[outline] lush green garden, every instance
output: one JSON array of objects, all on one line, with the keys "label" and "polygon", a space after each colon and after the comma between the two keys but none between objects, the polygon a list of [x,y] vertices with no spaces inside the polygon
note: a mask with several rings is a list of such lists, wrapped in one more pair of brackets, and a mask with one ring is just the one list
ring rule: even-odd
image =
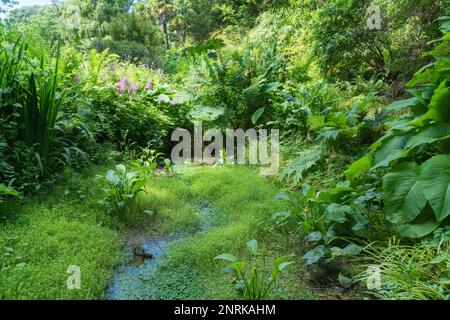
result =
[{"label": "lush green garden", "polygon": [[[402,1],[374,0],[282,0],[274,1],[196,0],[104,1],[78,0],[56,1],[53,5],[13,8],[14,1],[1,0],[0,37],[0,299],[444,299],[450,299],[450,5],[447,0]],[[171,133],[180,128],[194,132],[194,123],[201,121],[205,129],[280,129],[281,167],[277,175],[262,177],[256,165],[206,164],[173,164]],[[69,288],[70,266],[80,268],[80,288]]]}]

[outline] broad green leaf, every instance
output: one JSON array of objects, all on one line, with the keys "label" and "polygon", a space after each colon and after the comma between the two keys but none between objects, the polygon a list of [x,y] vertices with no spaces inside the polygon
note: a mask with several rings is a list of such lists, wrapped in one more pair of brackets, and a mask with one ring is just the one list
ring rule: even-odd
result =
[{"label": "broad green leaf", "polygon": [[228,273],[235,273],[236,271],[231,265],[227,265],[223,268],[223,272]]},{"label": "broad green leaf", "polygon": [[239,274],[242,274],[243,270],[244,272],[245,266],[246,266],[244,262],[233,262],[229,265]]},{"label": "broad green leaf", "polygon": [[439,224],[434,215],[431,209],[425,209],[421,216],[414,221],[406,224],[402,224],[397,226],[396,227],[397,232],[403,237],[411,238],[416,239],[421,238],[428,235],[438,228]]},{"label": "broad green leaf", "polygon": [[353,280],[351,278],[347,277],[341,273],[340,273],[338,277],[338,280],[340,284],[346,288],[350,288],[353,283]]},{"label": "broad green leaf", "polygon": [[354,256],[359,254],[362,252],[363,248],[355,244],[352,243],[348,245],[342,250],[345,255],[350,256]]},{"label": "broad green leaf", "polygon": [[450,107],[449,109],[450,101],[450,87],[445,79],[435,91],[428,108],[427,112],[417,120],[411,123],[413,125],[419,127],[424,126],[427,121],[442,122],[446,123],[450,122]]},{"label": "broad green leaf", "polygon": [[214,260],[223,260],[229,262],[235,262],[239,260],[233,255],[226,253],[224,254],[222,254],[214,258]]},{"label": "broad green leaf", "polygon": [[419,180],[420,168],[415,162],[407,162],[400,165],[392,172],[384,176],[383,180],[384,202],[386,215],[389,221],[393,223],[406,222],[414,220],[423,210],[427,202],[425,196],[422,191]]},{"label": "broad green leaf", "polygon": [[417,133],[412,136],[405,145],[405,149],[410,149],[414,148],[423,144],[428,144],[443,140],[450,138],[450,125],[446,123],[436,123],[421,130]]},{"label": "broad green leaf", "polygon": [[274,91],[278,89],[282,86],[279,82],[275,82],[267,84],[266,84],[262,86],[261,91],[263,93],[269,93]]},{"label": "broad green leaf", "polygon": [[[336,187],[328,190],[327,193],[328,193],[328,197],[331,202],[327,202],[329,203],[342,203],[344,197],[354,191],[354,188],[342,184],[342,185]],[[327,201],[326,200],[321,198],[321,200]],[[349,181],[347,185],[350,185]]]},{"label": "broad green leaf", "polygon": [[436,217],[439,222],[442,221],[450,215],[450,155],[438,155],[425,162],[422,166],[421,179],[421,186],[426,199],[428,200],[435,213]]},{"label": "broad green leaf", "polygon": [[127,175],[126,176],[128,180],[132,180],[138,176],[139,174],[140,173],[134,171],[132,172],[127,173]]},{"label": "broad green leaf", "polygon": [[110,183],[114,185],[116,185],[120,182],[120,178],[117,176],[116,172],[112,170],[108,170],[107,175],[106,173],[105,179]]},{"label": "broad green leaf", "polygon": [[355,244],[352,243],[343,248],[335,247],[331,248],[331,253],[332,257],[337,258],[335,257],[350,256],[355,256],[361,253],[363,249],[363,248]]},{"label": "broad green leaf", "polygon": [[208,122],[217,120],[219,118],[224,115],[226,110],[223,107],[219,106],[214,106],[214,107],[203,105],[194,105],[189,113],[189,117],[193,119],[193,121],[199,121]]},{"label": "broad green leaf", "polygon": [[310,233],[309,233],[307,237],[307,241],[309,241],[313,242],[321,240],[323,237],[322,233],[318,231]]},{"label": "broad green leaf", "polygon": [[421,83],[427,83],[431,82],[433,72],[432,68],[433,64],[429,64],[423,67],[414,75],[413,79],[409,81],[406,85],[408,87],[413,87]]},{"label": "broad green leaf", "polygon": [[280,264],[278,267],[278,271],[280,271],[280,272],[284,270],[285,268],[294,263],[293,261],[290,261],[281,263]]},{"label": "broad green leaf", "polygon": [[404,152],[404,147],[411,136],[407,135],[405,136],[395,136],[382,146],[375,154],[374,160],[376,164],[372,170],[379,167],[384,166],[388,166],[390,163],[392,161],[399,158]]},{"label": "broad green leaf", "polygon": [[305,185],[303,189],[303,193],[306,201],[312,201],[316,200],[316,191],[312,186],[306,185]]},{"label": "broad green leaf", "polygon": [[353,181],[357,179],[367,172],[369,171],[372,166],[372,158],[368,156],[366,156],[353,163],[345,172],[345,174],[348,180]]},{"label": "broad green leaf", "polygon": [[13,196],[15,197],[19,197],[22,195],[19,192],[14,189],[3,184],[0,184],[0,196],[5,195]]},{"label": "broad green leaf", "polygon": [[332,221],[336,222],[343,223],[347,220],[347,216],[346,218],[347,213],[351,213],[353,211],[351,207],[346,205],[341,205],[334,203],[335,204],[330,204],[325,210],[325,217],[326,217],[328,221]]},{"label": "broad green leaf", "polygon": [[170,97],[165,94],[160,94],[157,99],[159,103],[170,103],[171,101]]},{"label": "broad green leaf", "polygon": [[276,200],[281,200],[290,201],[291,199],[289,194],[285,192],[280,192],[276,194],[275,199]]},{"label": "broad green leaf", "polygon": [[325,247],[322,245],[320,245],[309,251],[301,258],[306,261],[305,262],[307,265],[311,265],[317,263],[325,254]]},{"label": "broad green leaf", "polygon": [[289,256],[283,256],[278,258],[274,261],[274,269],[278,272],[280,272],[288,266],[294,262],[292,261],[285,261],[291,257]]},{"label": "broad green leaf", "polygon": [[252,115],[252,121],[253,125],[257,125],[256,124],[261,116],[262,116],[265,111],[265,108],[264,107],[259,109]]},{"label": "broad green leaf", "polygon": [[258,244],[257,240],[251,240],[247,242],[247,247],[251,254],[255,256],[257,255],[258,248]]},{"label": "broad green leaf", "polygon": [[418,103],[419,101],[417,97],[414,97],[409,99],[398,101],[397,101],[387,106],[386,105],[386,110],[389,111],[398,111],[407,107],[413,106],[414,105]]},{"label": "broad green leaf", "polygon": [[446,262],[449,258],[450,257],[446,254],[442,254],[432,259],[429,263],[432,264],[441,264],[442,262]]}]

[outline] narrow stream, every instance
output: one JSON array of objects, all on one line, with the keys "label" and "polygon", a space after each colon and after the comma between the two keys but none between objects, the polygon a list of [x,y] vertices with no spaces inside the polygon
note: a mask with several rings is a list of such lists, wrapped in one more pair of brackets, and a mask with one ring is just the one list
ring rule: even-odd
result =
[{"label": "narrow stream", "polygon": [[[144,292],[151,292],[151,287],[154,286],[155,275],[164,262],[168,255],[172,244],[192,236],[192,234],[174,234],[159,237],[143,242],[139,248],[127,248],[127,254],[128,258],[116,270],[114,277],[107,290],[106,300],[137,300],[145,298],[152,298],[142,294]],[[214,227],[216,219],[214,211],[210,203],[204,203],[199,205],[196,213],[199,219],[199,230],[196,232],[206,232]]]}]

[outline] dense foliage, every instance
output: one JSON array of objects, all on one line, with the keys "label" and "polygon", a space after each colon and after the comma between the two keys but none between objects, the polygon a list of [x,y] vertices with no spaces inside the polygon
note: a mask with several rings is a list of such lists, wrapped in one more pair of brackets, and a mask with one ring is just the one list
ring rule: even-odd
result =
[{"label": "dense foliage", "polygon": [[[106,228],[129,227],[154,218],[154,211],[142,206],[146,183],[174,188],[173,192],[191,201],[194,195],[217,201],[236,226],[210,233],[240,243],[230,248],[236,251],[245,247],[244,242],[257,236],[276,247],[281,258],[275,257],[267,274],[265,246],[259,255],[256,239],[247,243],[251,263],[240,261],[228,249],[212,238],[204,256],[198,255],[190,242],[186,245],[193,254],[192,264],[201,274],[200,262],[206,255],[208,269],[220,266],[212,258],[231,262],[227,270],[237,275],[237,287],[246,299],[269,298],[283,270],[294,261],[286,254],[297,253],[316,278],[339,282],[343,288],[359,287],[358,294],[391,299],[446,299],[450,298],[448,244],[450,236],[450,4],[445,0],[376,0],[289,0],[282,1],[188,0],[112,1],[72,0],[12,10],[0,26],[0,205],[4,211],[51,192],[53,183],[71,186],[68,176],[97,165],[109,166],[91,182],[99,188],[96,196],[77,191],[89,199],[89,212],[96,212],[99,202],[110,215],[80,220],[81,234],[96,233],[109,250],[115,250],[116,234]],[[275,128],[281,131],[282,167],[275,178],[284,190],[258,210],[261,197],[272,196],[272,190],[249,196],[251,213],[245,213],[222,173],[203,183],[220,187],[219,177],[233,196],[231,203],[192,181],[192,191],[184,184],[178,191],[168,156],[172,148],[171,132],[178,127],[192,131],[195,121],[202,121],[206,128]],[[365,268],[380,265],[383,289],[365,293]],[[9,256],[0,260],[0,270],[13,275],[18,265]],[[171,217],[183,205],[177,204],[163,215],[190,226],[192,216]],[[381,8],[380,28],[366,27],[373,17],[370,5]],[[48,209],[40,222],[46,229],[56,213]],[[100,256],[98,260],[108,272],[116,260]],[[57,224],[75,228],[69,217],[76,213],[71,211]],[[105,277],[93,289],[98,299],[106,282]],[[1,0],[0,12],[7,10],[13,1]],[[30,240],[38,239],[36,226],[31,226]],[[166,207],[173,200],[166,194],[161,201]],[[9,290],[0,298],[20,296]],[[7,286],[14,287],[15,276],[11,276]],[[159,200],[161,190],[153,190]]]}]

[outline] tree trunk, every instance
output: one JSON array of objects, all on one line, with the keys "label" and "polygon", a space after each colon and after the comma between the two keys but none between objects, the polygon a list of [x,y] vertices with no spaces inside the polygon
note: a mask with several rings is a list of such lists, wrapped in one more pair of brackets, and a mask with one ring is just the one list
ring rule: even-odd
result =
[{"label": "tree trunk", "polygon": [[163,28],[164,37],[165,47],[166,45],[166,50],[169,50],[170,48],[169,38],[168,33],[167,22],[164,21],[162,24]]}]

